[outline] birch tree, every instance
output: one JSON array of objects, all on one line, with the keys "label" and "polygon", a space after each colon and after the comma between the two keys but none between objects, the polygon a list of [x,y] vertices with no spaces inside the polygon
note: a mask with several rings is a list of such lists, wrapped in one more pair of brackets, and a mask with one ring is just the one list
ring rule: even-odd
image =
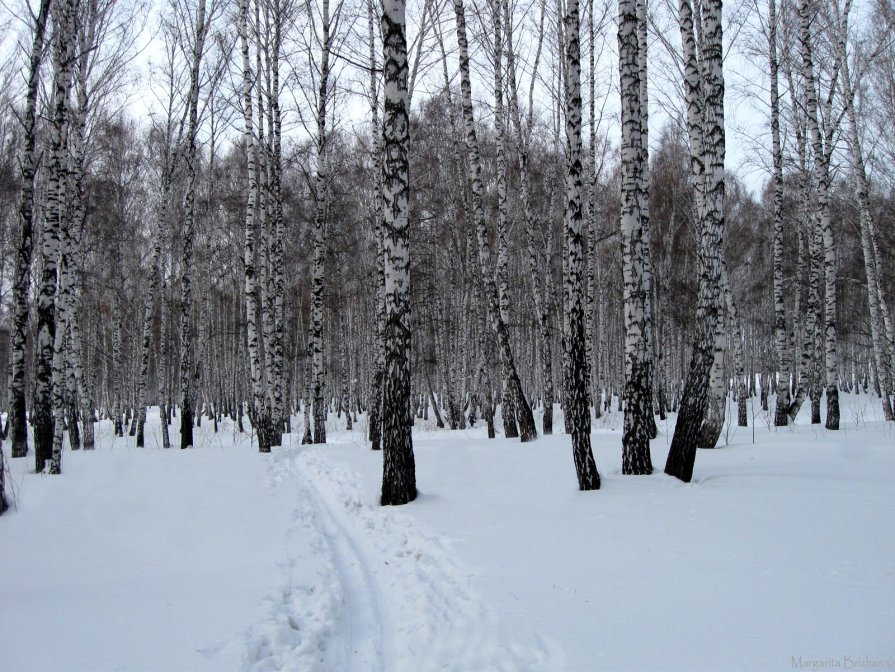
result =
[{"label": "birch tree", "polygon": [[886,303],[883,283],[880,279],[883,261],[880,257],[876,222],[870,205],[870,184],[865,166],[864,153],[855,106],[855,87],[853,83],[853,68],[849,60],[847,46],[851,0],[845,0],[841,11],[837,0],[832,0],[837,58],[841,65],[841,74],[839,81],[847,124],[847,138],[849,157],[851,161],[851,175],[858,204],[861,247],[864,261],[873,356],[878,378],[884,417],[888,422],[894,419],[890,396],[893,392],[891,376],[892,351],[886,335],[884,316]]},{"label": "birch tree", "polygon": [[520,436],[523,442],[533,440],[537,434],[531,409],[523,392],[516,368],[507,326],[502,318],[497,287],[492,269],[491,250],[488,239],[483,200],[482,168],[472,104],[470,68],[464,4],[461,0],[454,0],[454,6],[459,54],[459,65],[461,84],[461,100],[466,142],[468,178],[470,184],[472,217],[475,224],[483,286],[492,327],[496,335],[504,376],[509,382],[515,408]]},{"label": "birch tree", "polygon": [[6,463],[5,456],[2,451],[2,438],[0,438],[0,516],[9,508],[5,487],[6,473]]},{"label": "birch tree", "polygon": [[625,339],[625,414],[623,440],[623,474],[650,474],[652,470],[649,442],[650,438],[651,400],[650,366],[647,344],[649,333],[647,322],[648,277],[644,251],[644,224],[648,215],[644,215],[643,182],[644,168],[642,95],[639,23],[637,0],[620,0],[618,33],[622,126],[621,232]]},{"label": "birch tree", "polygon": [[373,0],[367,0],[368,38],[370,67],[369,72],[369,92],[371,119],[371,147],[373,178],[373,195],[374,201],[372,213],[373,223],[372,229],[373,245],[375,256],[374,269],[376,286],[373,295],[373,312],[375,323],[374,343],[372,349],[372,364],[373,372],[368,411],[368,435],[372,450],[381,450],[382,426],[382,393],[385,362],[385,288],[383,238],[382,167],[382,139],[379,115],[379,79],[377,74],[378,64],[376,45]]},{"label": "birch tree", "polygon": [[[507,180],[506,131],[505,125],[503,60],[504,56],[502,0],[490,0],[491,22],[493,37],[492,63],[493,69],[494,120],[497,168],[497,201],[498,205],[496,279],[501,320],[506,324],[510,323],[509,308],[510,303],[508,281],[508,248],[507,231],[509,224]],[[519,436],[515,407],[511,390],[511,381],[505,377],[502,383],[503,387],[501,405],[504,434],[506,438],[515,438]]]},{"label": "birch tree", "polygon": [[[63,0],[54,6],[53,19],[55,30],[53,56],[53,106],[44,225],[41,237],[41,259],[43,268],[39,291],[33,424],[35,444],[35,470],[40,473],[53,456],[54,421],[53,406],[53,365],[56,330],[55,302],[63,229],[68,224],[65,214],[68,171],[67,143],[70,107],[69,103],[76,41],[76,18],[78,7],[77,0]],[[60,463],[56,462],[50,469],[59,474]]]},{"label": "birch tree", "polygon": [[802,75],[805,82],[806,102],[805,109],[813,153],[816,196],[816,218],[822,242],[823,258],[823,309],[824,359],[827,405],[826,429],[839,430],[840,411],[838,397],[838,361],[836,327],[836,252],[830,211],[829,194],[831,180],[829,162],[832,120],[827,116],[826,134],[822,128],[818,112],[817,85],[812,49],[812,35],[811,26],[814,18],[815,10],[810,0],[800,0],[799,10],[800,22],[800,44],[802,60]]},{"label": "birch tree", "polygon": [[[65,380],[68,355],[68,335],[71,323],[76,317],[73,311],[74,306],[75,276],[77,271],[75,255],[79,250],[81,235],[86,218],[85,173],[86,132],[89,108],[92,103],[88,89],[88,78],[96,52],[98,31],[102,32],[105,12],[98,2],[87,0],[80,5],[76,23],[75,47],[71,56],[77,60],[72,68],[76,102],[70,111],[69,136],[70,155],[69,160],[67,225],[60,229],[60,255],[59,259],[52,372],[54,430],[50,473],[61,473],[61,467],[67,386]],[[90,424],[90,418],[84,422]]]},{"label": "birch tree", "polygon": [[409,182],[409,153],[410,143],[407,45],[405,4],[403,0],[384,0],[380,22],[383,43],[384,85],[382,202],[383,220],[383,261],[385,281],[385,366],[383,397],[383,427],[382,442],[383,456],[382,505],[401,505],[414,500],[417,495],[412,435],[413,418],[410,403],[410,258],[408,222]]},{"label": "birch tree", "polygon": [[580,25],[578,0],[567,0],[564,22],[565,38],[565,109],[567,152],[567,168],[565,180],[565,209],[564,220],[566,232],[568,270],[566,276],[569,311],[569,395],[574,461],[580,490],[594,490],[600,488],[600,479],[592,453],[590,439],[591,419],[588,401],[589,396],[587,351],[585,342],[584,295],[583,279],[585,266],[584,261],[582,187],[582,109],[580,71]]},{"label": "birch tree", "polygon": [[722,48],[721,0],[706,0],[702,3],[701,48],[697,47],[693,8],[689,0],[681,0],[679,7],[679,21],[684,57],[684,88],[686,99],[691,161],[699,239],[699,296],[696,314],[696,335],[673,437],[664,472],[687,482],[691,481],[698,437],[704,419],[710,375],[714,357],[716,339],[721,338],[720,321],[721,259],[724,222],[724,162],[725,158],[723,53]]},{"label": "birch tree", "polygon": [[768,34],[770,85],[770,101],[773,177],[773,285],[775,346],[778,359],[778,367],[776,393],[775,426],[786,426],[789,420],[790,388],[790,353],[786,323],[786,315],[784,295],[783,260],[783,236],[784,232],[783,211],[783,157],[780,134],[779,67],[777,52],[777,21],[776,0],[768,0]]},{"label": "birch tree", "polygon": [[36,146],[37,135],[36,131],[38,96],[46,30],[51,7],[51,0],[41,0],[35,22],[29,61],[24,113],[22,117],[22,155],[20,163],[20,182],[19,218],[20,238],[13,287],[13,300],[14,308],[11,359],[10,401],[11,457],[23,457],[27,455],[28,441],[25,392],[26,350],[29,310],[28,296],[29,292],[34,230],[35,181],[37,165]]},{"label": "birch tree", "polygon": [[[164,26],[165,48],[165,70],[163,74],[167,84],[164,100],[164,125],[154,129],[160,136],[162,148],[162,158],[159,177],[159,198],[156,212],[157,222],[153,231],[148,283],[143,318],[137,403],[138,422],[136,433],[136,447],[145,447],[146,399],[154,320],[158,308],[162,278],[162,251],[168,229],[174,189],[174,181],[179,161],[186,118],[184,110],[179,108],[177,99],[176,48],[171,23]],[[167,425],[165,413],[160,412],[165,440],[167,438]],[[157,378],[162,377],[161,357],[157,367]],[[164,330],[164,315],[162,314],[161,329]],[[160,401],[160,411],[164,411],[164,402]],[[168,447],[166,440],[164,447]]]},{"label": "birch tree", "polygon": [[257,167],[258,153],[253,126],[253,114],[254,106],[252,94],[254,77],[250,67],[248,32],[248,0],[240,0],[238,11],[238,25],[243,71],[241,98],[244,124],[243,135],[247,159],[247,200],[245,210],[244,283],[246,314],[247,344],[252,395],[251,420],[256,433],[260,452],[271,452],[269,431],[270,421],[264,388],[259,333],[257,322],[259,307],[259,296],[256,277],[256,252],[255,248],[258,210],[258,172]]},{"label": "birch tree", "polygon": [[[519,166],[519,188],[526,225],[528,268],[531,285],[531,292],[539,330],[541,370],[544,410],[542,420],[542,432],[546,435],[552,434],[554,393],[552,366],[552,340],[550,318],[550,301],[545,290],[540,250],[535,236],[540,224],[532,200],[529,155],[532,129],[534,122],[533,77],[525,120],[520,109],[515,51],[513,43],[513,25],[509,9],[509,0],[503,0],[504,24],[506,28],[506,50],[509,114],[515,133],[516,146],[515,150]],[[544,19],[546,9],[545,2],[542,6],[532,71],[537,72],[544,36]]]},{"label": "birch tree", "polygon": [[[330,87],[331,56],[334,34],[329,0],[321,0],[320,35],[314,34],[320,48],[319,61],[312,66],[317,70],[317,88],[315,101],[315,138],[316,144],[314,190],[315,211],[313,224],[314,234],[314,253],[311,280],[311,308],[309,342],[312,369],[313,443],[326,443],[326,410],[325,371],[323,331],[324,311],[323,301],[326,243],[327,214],[329,202],[329,167],[327,153],[327,126],[328,104],[332,95]],[[342,4],[338,3],[336,11],[336,23],[341,12]]]},{"label": "birch tree", "polygon": [[181,449],[193,446],[193,425],[194,417],[192,393],[192,383],[194,373],[192,327],[191,323],[192,301],[193,246],[197,217],[196,207],[197,145],[201,65],[206,37],[210,27],[210,17],[206,10],[206,0],[198,0],[191,30],[186,44],[189,50],[190,78],[187,100],[187,129],[185,138],[186,146],[184,161],[186,184],[184,199],[184,225],[181,265],[180,330],[180,347]]}]

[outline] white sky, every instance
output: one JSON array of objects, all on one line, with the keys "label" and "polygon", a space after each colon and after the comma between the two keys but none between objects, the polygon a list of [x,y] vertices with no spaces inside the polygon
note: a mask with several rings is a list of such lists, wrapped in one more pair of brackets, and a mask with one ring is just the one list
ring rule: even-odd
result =
[{"label": "white sky", "polygon": [[[726,83],[727,168],[738,175],[754,194],[768,177],[766,167],[769,159],[766,112],[766,71],[751,63],[744,53],[755,46],[756,38],[749,27],[742,27],[747,6],[738,9],[732,2],[726,6]],[[140,52],[132,65],[136,79],[119,90],[134,116],[143,117],[158,106],[150,89],[149,65],[163,61],[162,37],[158,31],[160,13],[167,3],[152,0],[153,5],[145,9],[137,19],[147,24],[138,37],[136,49]],[[652,32],[650,40],[650,143],[655,144],[662,126],[682,108],[680,86],[667,50]],[[607,96],[602,127],[616,147],[619,139],[615,23],[616,5],[604,6],[608,19],[602,42],[598,40],[598,99]],[[475,15],[477,3],[467,0],[467,12],[474,70],[473,96],[483,104],[479,114],[486,114],[491,98],[490,66],[480,43],[481,24]],[[540,15],[538,0],[517,0],[515,41],[520,60],[533,48],[533,33]],[[441,86],[443,81],[439,50],[434,45],[434,33],[430,30],[423,48],[431,52],[420,61],[425,72],[416,83],[416,102]],[[0,42],[1,53],[7,56],[17,48],[16,42],[30,44],[30,38],[23,39],[22,22],[13,16],[21,12],[22,4],[5,4],[0,11],[0,26],[8,24],[13,30],[4,30]],[[674,10],[661,0],[651,0],[650,10],[654,17],[653,30],[659,25],[670,46],[676,49],[679,42]],[[365,124],[369,107],[365,99],[356,95],[342,99],[342,126]],[[450,76],[456,79],[456,62],[452,55],[456,48],[451,3],[445,0],[432,0],[442,5],[442,31],[447,44]],[[299,135],[304,135],[298,124],[297,106],[304,104],[304,99],[285,90],[286,125]],[[367,74],[342,63],[340,81],[343,87],[358,91],[360,83],[366,86]],[[411,0],[408,8],[409,40],[416,38],[423,0]],[[366,41],[366,10],[362,5],[360,15],[344,25]],[[549,81],[552,58],[547,36],[541,60],[540,77]],[[520,97],[527,98],[528,78],[521,74],[525,64],[520,62]],[[365,42],[358,51],[342,48],[353,59],[366,58],[367,50]],[[587,76],[587,43],[582,41],[583,76]],[[536,100],[549,101],[544,85],[538,85]],[[295,71],[307,70],[306,60],[295,57]],[[550,119],[547,103],[541,105],[540,116]],[[225,11],[235,11],[235,3],[230,3]],[[756,152],[756,138],[762,150]],[[587,95],[586,79],[582,84]]]}]

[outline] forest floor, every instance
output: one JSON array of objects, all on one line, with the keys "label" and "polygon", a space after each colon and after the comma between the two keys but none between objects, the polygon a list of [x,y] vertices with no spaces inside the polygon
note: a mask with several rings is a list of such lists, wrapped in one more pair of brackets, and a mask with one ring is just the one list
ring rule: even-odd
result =
[{"label": "forest floor", "polygon": [[895,668],[895,423],[881,423],[878,400],[866,395],[843,395],[842,431],[833,433],[809,424],[807,407],[794,427],[774,429],[766,412],[750,410],[749,429],[728,424],[718,449],[698,451],[693,483],[684,484],[661,474],[673,426],[673,415],[652,443],[654,476],[621,476],[620,414],[614,411],[594,423],[593,446],[604,484],[600,492],[578,493],[569,441],[562,433],[528,444],[484,437],[484,427],[451,432],[419,420],[414,435],[419,499],[406,507],[378,507],[382,455],[367,450],[362,419],[352,433],[331,416],[327,446],[300,447],[298,431],[266,457],[226,422],[216,434],[206,419],[191,451],[160,449],[158,415],[150,414],[146,449],[137,450],[131,437],[114,439],[109,421],[98,424],[97,450],[65,453],[62,477],[33,474],[33,457],[10,460],[15,507],[0,518],[0,669],[5,671],[248,670],[403,672],[453,671],[756,670]]}]

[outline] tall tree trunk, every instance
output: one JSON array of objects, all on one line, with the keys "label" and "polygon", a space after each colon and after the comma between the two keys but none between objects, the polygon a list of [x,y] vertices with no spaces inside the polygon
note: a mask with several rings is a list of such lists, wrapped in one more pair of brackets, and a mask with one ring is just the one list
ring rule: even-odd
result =
[{"label": "tall tree trunk", "polygon": [[717,329],[719,325],[719,301],[722,245],[724,224],[724,166],[725,154],[721,4],[721,0],[705,0],[702,5],[703,22],[701,59],[697,57],[692,7],[689,0],[681,0],[679,17],[684,51],[685,89],[688,111],[688,127],[690,135],[691,170],[696,182],[696,205],[701,243],[699,247],[699,300],[696,317],[697,333],[674,433],[664,472],[687,482],[691,480],[695,459],[698,435],[704,418]]},{"label": "tall tree trunk", "polygon": [[[494,119],[497,160],[497,196],[498,208],[496,280],[501,318],[505,324],[509,324],[508,250],[507,231],[508,226],[506,138],[504,104],[503,99],[504,83],[502,63],[503,59],[503,46],[501,0],[490,0],[493,35],[494,111]],[[503,388],[501,407],[505,438],[515,438],[519,436],[514,402],[511,390],[511,381],[505,376],[502,382]]]},{"label": "tall tree trunk", "polygon": [[516,412],[520,437],[523,442],[533,440],[537,434],[531,409],[523,392],[515,365],[507,327],[501,315],[497,289],[492,269],[490,245],[488,241],[483,202],[482,170],[472,106],[469,60],[464,7],[462,0],[453,0],[456,19],[461,81],[461,93],[472,200],[472,210],[478,241],[480,266],[492,327],[496,335],[505,379],[508,380]]},{"label": "tall tree trunk", "polygon": [[[814,71],[810,28],[813,18],[812,3],[808,0],[800,0],[800,41],[802,60],[802,70],[806,91],[806,114],[813,149],[816,190],[816,210],[823,248],[824,310],[823,314],[824,328],[824,356],[827,404],[826,429],[839,430],[840,411],[838,397],[838,363],[836,325],[836,268],[835,245],[829,206],[829,189],[831,182],[828,153],[829,147],[825,147],[824,139],[819,121],[816,82]],[[826,123],[834,123],[828,119]]]},{"label": "tall tree trunk", "polygon": [[247,157],[247,198],[245,214],[244,283],[246,314],[247,344],[251,383],[252,401],[250,419],[258,440],[259,452],[268,453],[271,449],[264,390],[260,343],[257,321],[259,300],[256,275],[255,250],[258,208],[257,156],[258,152],[253,129],[253,108],[252,89],[253,75],[250,68],[248,34],[248,0],[239,0],[239,32],[243,74],[241,97],[243,113],[243,135]]},{"label": "tall tree trunk", "polygon": [[[270,250],[270,285],[273,334],[271,365],[271,395],[272,401],[270,435],[271,445],[282,446],[282,436],[289,416],[284,399],[285,387],[284,349],[285,309],[284,251],[285,227],[282,193],[282,115],[279,102],[280,86],[280,66],[282,46],[282,28],[284,20],[282,5],[276,4],[273,9],[273,16],[268,18],[270,42],[266,51],[268,79],[268,110],[270,146],[268,171],[271,207]],[[265,5],[265,14],[269,13],[270,5]]]},{"label": "tall tree trunk", "polygon": [[316,146],[315,208],[314,225],[314,259],[312,268],[310,341],[312,350],[313,402],[313,443],[326,443],[326,415],[323,328],[324,313],[323,298],[324,269],[325,263],[326,217],[328,201],[328,176],[326,127],[329,90],[329,61],[331,42],[329,8],[329,0],[322,0],[322,20],[321,55],[316,116],[317,129]]},{"label": "tall tree trunk", "polygon": [[40,76],[47,22],[52,0],[41,0],[35,24],[30,57],[23,124],[23,147],[20,168],[21,182],[19,208],[20,239],[13,288],[13,332],[11,358],[10,402],[11,428],[11,457],[23,457],[27,455],[28,443],[25,390],[26,346],[28,327],[30,277],[33,246],[34,197],[37,160],[35,151],[37,108]]},{"label": "tall tree trunk", "polygon": [[643,217],[641,211],[644,202],[642,193],[643,167],[641,94],[637,0],[620,0],[618,37],[622,124],[621,234],[625,340],[625,411],[623,441],[623,473],[635,475],[653,473],[649,444],[651,432],[649,420],[652,416],[648,350],[647,305],[645,273]]},{"label": "tall tree trunk", "polygon": [[180,374],[181,418],[181,449],[193,446],[193,405],[192,394],[193,362],[193,345],[191,321],[192,303],[192,270],[193,242],[197,216],[196,209],[196,198],[198,110],[198,103],[200,84],[200,67],[208,25],[206,18],[206,0],[198,0],[194,34],[191,41],[192,56],[188,105],[188,122],[186,159],[185,163],[187,180],[185,196],[185,220],[181,274],[180,328],[181,341]]},{"label": "tall tree trunk", "polygon": [[374,188],[373,225],[372,229],[373,245],[375,253],[375,286],[373,292],[373,313],[376,325],[372,350],[372,382],[368,407],[368,436],[372,450],[380,450],[382,434],[382,392],[385,361],[385,289],[383,236],[382,181],[382,132],[379,119],[379,90],[377,72],[378,63],[375,37],[373,0],[367,0],[367,11],[369,40],[370,72],[369,91],[371,111],[371,147]]},{"label": "tall tree trunk", "polygon": [[[89,100],[88,93],[88,76],[92,64],[91,59],[96,47],[96,29],[99,18],[94,5],[88,5],[85,12],[80,13],[76,28],[77,52],[71,52],[75,58],[77,107],[70,111],[69,134],[70,156],[67,200],[69,205],[65,223],[60,229],[61,248],[59,262],[56,307],[56,332],[54,340],[53,379],[54,431],[50,473],[61,473],[61,467],[66,404],[66,369],[70,328],[74,315],[73,309],[75,301],[77,264],[76,258],[86,217],[85,168],[86,133]],[[76,415],[71,415],[70,443],[74,449],[74,439],[77,432]]]},{"label": "tall tree trunk", "polygon": [[136,447],[145,447],[145,437],[144,430],[147,412],[146,405],[146,391],[148,380],[153,328],[160,277],[160,266],[162,242],[167,219],[168,206],[170,197],[170,179],[166,176],[163,180],[164,185],[162,190],[161,201],[158,216],[158,230],[154,236],[152,256],[150,260],[149,281],[144,310],[140,357],[140,367],[137,394],[137,410]]},{"label": "tall tree trunk", "polygon": [[405,6],[404,0],[384,0],[380,23],[384,55],[383,178],[382,187],[386,326],[385,335],[386,362],[383,401],[383,475],[381,497],[381,505],[401,505],[414,500],[417,495],[412,435],[413,420],[410,405],[410,260],[408,218],[409,192],[409,118],[407,81],[408,75]]},{"label": "tall tree trunk", "polygon": [[589,113],[589,145],[590,173],[588,183],[588,263],[586,295],[586,340],[590,395],[595,418],[599,419],[602,415],[601,392],[599,384],[599,351],[594,345],[598,305],[597,298],[599,282],[599,274],[597,207],[598,181],[602,166],[598,162],[597,145],[596,90],[596,42],[594,8],[594,0],[588,0],[588,71],[589,93],[588,99]]},{"label": "tall tree trunk", "polygon": [[744,334],[736,303],[730,283],[725,261],[722,257],[722,292],[728,320],[730,337],[733,348],[735,386],[738,408],[738,426],[746,427],[748,422],[746,401],[747,395],[744,379],[745,375],[744,350],[743,351]]},{"label": "tall tree trunk", "polygon": [[67,221],[65,214],[68,171],[67,140],[69,121],[69,95],[72,83],[72,74],[75,48],[77,0],[63,0],[55,6],[54,21],[56,28],[54,48],[53,120],[51,133],[45,218],[41,239],[41,253],[43,269],[38,300],[38,317],[34,403],[35,470],[40,473],[52,456],[54,429],[53,400],[53,362],[56,330],[55,311],[58,263],[60,252],[62,230]]},{"label": "tall tree trunk", "polygon": [[650,187],[649,152],[649,105],[647,67],[648,60],[647,39],[647,0],[636,0],[637,26],[637,41],[638,45],[637,66],[639,73],[639,88],[641,141],[640,145],[641,155],[639,181],[639,216],[640,220],[638,228],[639,243],[643,262],[640,277],[644,311],[644,336],[641,347],[644,351],[641,356],[644,363],[646,390],[641,402],[644,406],[642,413],[643,420],[647,425],[649,437],[654,439],[657,435],[653,403],[654,381],[654,345],[652,299],[653,270],[651,250],[649,193]]},{"label": "tall tree trunk", "polygon": [[769,0],[769,49],[770,87],[773,181],[774,192],[773,197],[773,283],[775,343],[778,361],[775,416],[775,426],[785,426],[789,423],[790,385],[790,350],[788,346],[784,292],[783,263],[783,175],[782,170],[783,160],[780,135],[780,114],[777,47],[777,23],[776,0]]},{"label": "tall tree trunk", "polygon": [[0,516],[9,508],[5,489],[6,471],[6,461],[2,451],[2,438],[0,438]]},{"label": "tall tree trunk", "polygon": [[580,490],[594,490],[600,488],[600,479],[591,449],[591,419],[588,401],[587,349],[585,342],[585,332],[583,284],[585,254],[583,240],[582,175],[581,151],[582,147],[582,110],[580,72],[580,28],[578,0],[568,0],[564,19],[566,52],[565,57],[565,110],[567,145],[567,171],[565,181],[565,210],[564,219],[568,249],[567,291],[569,307],[569,396],[571,419],[573,456]]},{"label": "tall tree trunk", "polygon": [[846,0],[843,11],[839,13],[838,3],[833,3],[837,21],[837,41],[838,59],[842,64],[840,84],[842,89],[844,110],[848,121],[847,141],[852,165],[852,178],[858,201],[861,244],[867,283],[873,358],[877,373],[884,416],[888,422],[895,418],[890,397],[892,393],[891,358],[881,306],[883,293],[883,287],[880,277],[880,260],[877,253],[875,224],[869,200],[870,186],[866,171],[857,120],[851,70],[847,56],[846,43],[848,32],[848,19],[851,6],[850,0]]},{"label": "tall tree trunk", "polygon": [[[509,9],[509,0],[503,0],[504,25],[506,29],[506,49],[509,112],[515,131],[519,168],[520,194],[525,215],[529,268],[535,312],[538,322],[542,380],[544,399],[544,410],[542,420],[542,430],[545,435],[552,434],[554,399],[552,365],[552,348],[549,318],[549,301],[543,296],[544,273],[535,233],[540,226],[531,199],[531,178],[529,166],[529,139],[534,111],[529,107],[528,120],[524,127],[518,101],[518,83],[516,74],[512,27]],[[543,38],[543,20],[542,16],[535,61],[536,70]]]},{"label": "tall tree trunk", "polygon": [[[122,305],[120,289],[118,285],[120,279],[113,276],[114,289],[112,305],[112,354],[111,363],[112,401],[111,405],[113,418],[114,434],[118,438],[124,436],[122,416],[124,410],[122,395],[123,391],[122,332]],[[120,253],[116,248],[116,258],[115,269],[120,268]]]}]

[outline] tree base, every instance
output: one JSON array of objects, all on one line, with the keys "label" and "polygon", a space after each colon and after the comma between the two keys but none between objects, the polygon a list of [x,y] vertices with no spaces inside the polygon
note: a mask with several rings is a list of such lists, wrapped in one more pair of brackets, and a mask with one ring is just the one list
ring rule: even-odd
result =
[{"label": "tree base", "polygon": [[840,411],[838,389],[837,385],[831,385],[826,389],[827,399],[827,412],[825,428],[829,430],[839,430],[840,422]]},{"label": "tree base", "polygon": [[193,416],[192,409],[184,405],[184,406],[181,410],[181,426],[180,430],[181,436],[181,449],[191,448],[193,445]]}]

